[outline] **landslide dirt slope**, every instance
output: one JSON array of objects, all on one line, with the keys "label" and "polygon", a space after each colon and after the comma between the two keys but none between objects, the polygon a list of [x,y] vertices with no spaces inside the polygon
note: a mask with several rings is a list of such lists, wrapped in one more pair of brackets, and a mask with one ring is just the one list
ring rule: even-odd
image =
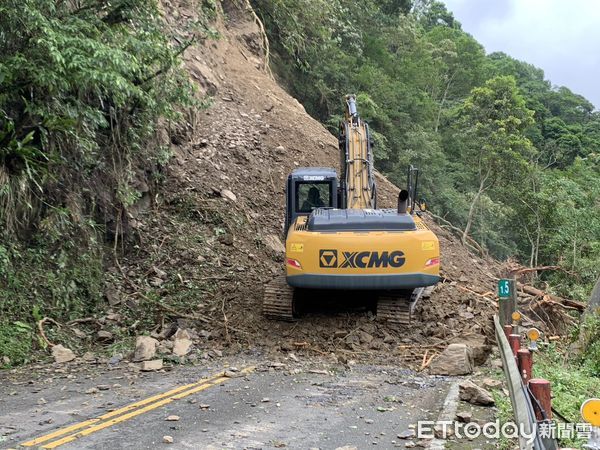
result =
[{"label": "landslide dirt slope", "polygon": [[[453,340],[490,335],[494,294],[480,295],[494,290],[498,265],[470,254],[451,234],[428,221],[441,240],[444,282],[437,287],[432,297],[421,304],[419,320],[409,329],[398,330],[376,323],[366,311],[314,311],[293,324],[266,321],[261,314],[262,285],[283,271],[283,254],[278,248],[277,238],[282,239],[285,179],[291,170],[300,166],[338,166],[337,139],[306,113],[301,105],[278,85],[265,69],[261,34],[250,14],[224,1],[225,15],[216,24],[221,37],[195,46],[185,52],[185,66],[201,91],[214,97],[212,107],[190,115],[187,129],[173,131],[171,139],[176,154],[163,187],[153,198],[149,209],[136,215],[131,222],[140,235],[140,245],[119,263],[127,281],[116,288],[115,296],[122,302],[115,309],[154,311],[158,331],[177,320],[197,330],[197,347],[233,351],[244,349],[349,354],[353,359],[394,355],[421,360],[423,346],[436,347]],[[382,176],[378,176],[379,204],[383,207],[394,207],[398,190]],[[176,28],[180,21],[194,16],[194,12],[174,2],[164,6],[170,24]],[[153,324],[138,324],[138,331]],[[201,320],[186,320],[197,315]]]}]

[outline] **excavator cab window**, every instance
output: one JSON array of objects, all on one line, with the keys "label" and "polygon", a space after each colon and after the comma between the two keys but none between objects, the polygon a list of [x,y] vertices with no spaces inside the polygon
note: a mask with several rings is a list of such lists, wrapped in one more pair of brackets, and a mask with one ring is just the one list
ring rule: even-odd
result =
[{"label": "excavator cab window", "polygon": [[309,216],[315,208],[338,208],[338,179],[337,174],[333,168],[314,167],[295,169],[288,177],[286,193],[286,214],[285,233],[299,216]]},{"label": "excavator cab window", "polygon": [[320,207],[333,207],[332,200],[331,183],[327,182],[297,182],[296,191],[296,212],[301,213],[310,213],[314,209]]}]

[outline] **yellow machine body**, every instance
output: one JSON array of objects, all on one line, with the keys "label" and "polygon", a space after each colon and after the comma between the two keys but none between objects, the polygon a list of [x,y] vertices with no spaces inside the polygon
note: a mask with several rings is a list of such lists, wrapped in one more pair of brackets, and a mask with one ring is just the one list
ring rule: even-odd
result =
[{"label": "yellow machine body", "polygon": [[440,258],[439,242],[435,234],[428,229],[419,217],[414,217],[416,231],[357,231],[323,232],[307,230],[307,217],[299,217],[289,230],[286,241],[286,267],[287,281],[291,286],[303,288],[380,290],[412,289],[436,284],[439,280]]}]

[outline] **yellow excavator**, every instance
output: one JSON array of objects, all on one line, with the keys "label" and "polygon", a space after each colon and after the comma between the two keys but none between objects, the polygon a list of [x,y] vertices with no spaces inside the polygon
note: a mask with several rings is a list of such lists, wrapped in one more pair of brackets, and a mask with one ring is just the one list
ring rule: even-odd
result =
[{"label": "yellow excavator", "polygon": [[376,319],[398,324],[409,324],[416,304],[426,287],[435,285],[439,280],[440,258],[439,243],[435,234],[426,227],[417,210],[422,208],[417,198],[418,170],[411,166],[408,172],[408,188],[399,192],[397,209],[378,209],[373,163],[373,145],[368,126],[358,115],[355,95],[347,95],[345,99],[346,107],[345,118],[340,125],[339,140],[341,159],[341,173],[339,179],[334,168],[313,167],[296,169],[288,176],[286,194],[286,253],[285,258],[286,274],[268,283],[264,288],[263,311],[268,318],[289,321],[296,320],[299,293],[306,290],[331,291],[370,291],[376,293]]}]

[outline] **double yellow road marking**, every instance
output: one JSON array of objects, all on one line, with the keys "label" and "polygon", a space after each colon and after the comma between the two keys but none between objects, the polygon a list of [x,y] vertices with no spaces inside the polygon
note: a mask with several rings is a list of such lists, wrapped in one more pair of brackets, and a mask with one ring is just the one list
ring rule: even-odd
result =
[{"label": "double yellow road marking", "polygon": [[[140,415],[191,395],[228,380],[222,372],[216,375],[168,391],[125,406],[100,416],[62,428],[45,435],[19,444],[25,447],[40,447],[46,449],[53,449],[78,439]],[[252,371],[254,367],[247,367],[240,372],[246,374]]]}]

